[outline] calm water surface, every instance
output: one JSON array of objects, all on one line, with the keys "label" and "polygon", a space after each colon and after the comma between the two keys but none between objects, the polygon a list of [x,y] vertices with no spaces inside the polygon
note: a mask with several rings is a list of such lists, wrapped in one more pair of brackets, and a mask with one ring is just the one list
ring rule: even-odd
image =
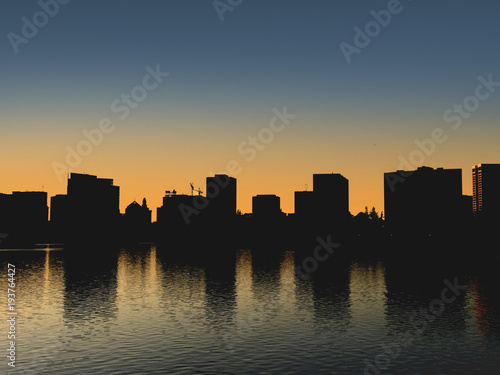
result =
[{"label": "calm water surface", "polygon": [[[500,367],[500,299],[495,276],[467,270],[460,271],[436,268],[413,271],[379,261],[320,262],[317,272],[301,278],[295,272],[295,265],[301,263],[303,256],[287,251],[273,255],[245,250],[226,253],[209,262],[193,256],[186,259],[172,258],[152,245],[138,250],[105,251],[91,256],[68,257],[68,251],[49,247],[40,249],[0,251],[0,262],[3,274],[0,312],[6,317],[7,263],[15,263],[17,270],[17,296],[16,369],[10,371],[5,356],[0,365],[0,373],[29,374],[378,374],[497,374]],[[436,303],[445,287],[444,278],[453,281],[455,277],[467,287],[456,296],[450,292],[444,296],[454,301],[443,304]],[[4,321],[0,344],[3,350],[8,348],[7,326]],[[416,314],[421,310],[428,315],[431,301],[437,314],[426,319]]]}]

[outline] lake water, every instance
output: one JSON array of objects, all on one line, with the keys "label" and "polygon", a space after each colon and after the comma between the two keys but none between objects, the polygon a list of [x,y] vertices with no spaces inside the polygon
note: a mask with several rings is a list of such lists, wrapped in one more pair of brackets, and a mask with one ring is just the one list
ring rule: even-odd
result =
[{"label": "lake water", "polygon": [[[290,251],[275,253],[240,250],[222,253],[210,260],[185,250],[186,257],[174,257],[150,244],[139,249],[108,251],[69,257],[69,251],[50,246],[26,250],[0,250],[1,273],[0,313],[7,317],[7,262],[16,265],[16,369],[7,367],[8,360],[3,354],[0,373],[19,374],[467,374],[497,374],[500,367],[500,300],[495,273],[466,267],[407,267],[377,260],[343,260],[336,263],[335,257],[319,264],[316,271],[301,277],[294,270],[305,257]],[[7,324],[3,318],[0,348],[8,353]],[[445,284],[445,279],[460,286],[454,290]]]}]

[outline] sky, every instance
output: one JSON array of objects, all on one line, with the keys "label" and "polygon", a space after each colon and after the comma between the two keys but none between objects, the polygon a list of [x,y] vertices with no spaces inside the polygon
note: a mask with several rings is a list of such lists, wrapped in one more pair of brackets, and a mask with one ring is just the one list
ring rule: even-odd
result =
[{"label": "sky", "polygon": [[[121,188],[121,212],[131,201],[146,198],[155,215],[166,189],[189,194],[191,183],[205,191],[205,177],[224,172],[238,178],[238,210],[251,213],[251,197],[258,194],[280,195],[283,212],[294,212],[294,191],[312,189],[313,173],[340,173],[350,180],[350,212],[356,214],[367,206],[383,210],[383,173],[422,166],[463,169],[463,194],[472,194],[471,167],[479,163],[500,163],[499,137],[500,61],[498,16],[500,5],[493,1],[369,0],[219,0],[127,1],[68,0],[10,1],[3,2],[0,26],[1,85],[0,98],[0,192],[46,190],[50,196],[66,193],[66,171],[109,177]],[[92,145],[83,132],[94,136]]]}]

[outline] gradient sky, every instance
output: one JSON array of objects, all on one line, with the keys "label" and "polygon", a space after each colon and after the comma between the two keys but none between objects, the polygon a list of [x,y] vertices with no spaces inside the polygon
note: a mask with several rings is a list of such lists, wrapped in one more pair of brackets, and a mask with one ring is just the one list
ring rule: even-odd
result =
[{"label": "gradient sky", "polygon": [[[12,32],[22,36],[23,16],[30,20],[41,9],[37,1],[8,1],[3,3],[1,18],[0,155],[0,192],[43,189],[51,195],[66,193],[66,181],[60,181],[51,166],[54,161],[64,164],[68,146],[74,148],[83,139],[82,130],[98,128],[101,118],[110,118],[117,127],[71,171],[113,178],[121,188],[121,211],[132,201],[146,197],[155,214],[166,189],[190,194],[189,182],[204,190],[206,176],[225,171],[228,160],[236,160],[241,168],[238,178],[238,209],[250,213],[253,194],[278,194],[281,198],[283,212],[293,212],[293,192],[312,188],[312,173],[341,173],[350,180],[350,211],[355,214],[368,206],[383,210],[383,173],[400,169],[400,155],[406,158],[416,149],[415,140],[429,138],[434,128],[443,128],[449,138],[417,165],[463,169],[463,190],[471,195],[471,167],[475,164],[500,162],[499,140],[500,87],[455,131],[443,118],[443,113],[475,92],[479,75],[500,81],[500,51],[498,47],[500,5],[493,1],[401,0],[402,12],[393,16],[389,24],[348,64],[339,46],[342,41],[354,45],[355,27],[363,28],[373,17],[369,11],[387,9],[388,1],[244,0],[220,20],[211,1],[178,0],[174,1],[74,0],[60,7],[59,12],[15,53],[7,35]],[[171,73],[124,121],[111,111],[111,102],[141,83],[148,65]],[[250,161],[238,151],[238,145],[268,126],[275,108],[285,108],[297,117]]]}]

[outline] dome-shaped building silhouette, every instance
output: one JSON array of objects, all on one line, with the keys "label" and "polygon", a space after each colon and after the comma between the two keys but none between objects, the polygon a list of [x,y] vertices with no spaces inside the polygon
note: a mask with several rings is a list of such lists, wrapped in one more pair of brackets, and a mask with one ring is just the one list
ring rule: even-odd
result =
[{"label": "dome-shaped building silhouette", "polygon": [[146,199],[144,197],[142,205],[141,205],[135,201],[128,205],[125,211],[124,217],[125,225],[128,234],[136,238],[145,239],[149,232],[151,224],[151,211],[147,205]]}]

